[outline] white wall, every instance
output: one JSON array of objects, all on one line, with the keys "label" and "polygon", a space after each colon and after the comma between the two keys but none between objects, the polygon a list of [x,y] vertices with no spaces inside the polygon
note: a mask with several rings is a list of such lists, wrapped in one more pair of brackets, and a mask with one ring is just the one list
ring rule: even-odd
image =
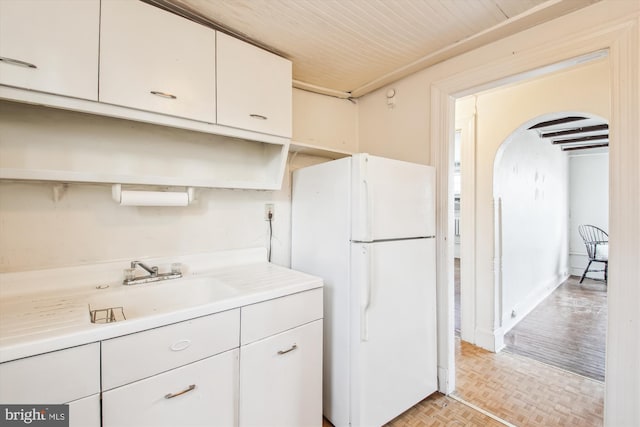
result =
[{"label": "white wall", "polygon": [[[573,155],[569,156],[570,206],[570,274],[578,276],[582,275],[588,263],[588,258],[585,246],[578,232],[578,226],[582,224],[596,225],[608,233],[609,227],[609,153],[588,153]],[[589,277],[603,278],[603,273],[590,273]],[[601,269],[603,264],[596,264],[591,268]]]},{"label": "white wall", "polygon": [[[137,258],[189,254],[239,248],[268,246],[268,224],[264,219],[264,203],[273,203],[275,207],[273,250],[272,262],[282,265],[289,265],[290,253],[290,183],[287,175],[281,191],[268,191],[205,189],[197,191],[197,201],[189,207],[127,207],[117,205],[111,198],[111,186],[90,184],[70,184],[58,202],[54,200],[53,183],[0,182],[0,271],[7,272],[95,263],[110,260],[132,260]],[[311,159],[299,155],[293,168]]]},{"label": "white wall", "polygon": [[293,89],[293,141],[352,153],[358,152],[358,108],[357,104],[346,99],[342,99],[321,95],[298,89]]},{"label": "white wall", "polygon": [[[429,69],[424,72],[415,74],[358,99],[359,143],[360,152],[368,152],[376,155],[423,164],[431,164],[429,139]],[[386,91],[392,87],[396,91],[394,108],[389,108],[387,102]]]},{"label": "white wall", "polygon": [[541,140],[536,131],[526,130],[528,125],[519,129],[504,142],[496,157],[494,176],[494,198],[499,207],[495,223],[501,237],[499,244],[501,256],[502,322],[502,332],[506,333],[510,329],[551,292],[566,279],[568,272],[568,229],[569,201],[568,157],[558,146],[554,146],[547,140]]},{"label": "white wall", "polygon": [[[268,243],[268,224],[264,219],[264,203],[275,204],[275,217],[273,223],[273,262],[286,266],[290,265],[290,173],[296,168],[328,160],[323,158],[298,154],[290,156],[281,191],[197,189],[197,202],[187,207],[128,207],[116,205],[111,198],[110,186],[93,184],[69,184],[59,200],[54,200],[54,183],[14,182],[0,180],[0,273],[85,264],[117,259],[130,260],[136,258],[185,254],[251,247],[266,247]],[[206,144],[211,135],[53,109],[3,102],[0,126],[11,127],[11,132],[5,132],[12,140],[2,142],[4,148],[10,147],[11,155],[30,159],[32,146],[51,146],[51,154],[82,145],[99,149],[111,138],[117,138],[122,149],[115,153],[105,153],[104,156],[116,156],[122,162],[145,166],[144,145],[151,151],[160,144],[165,148],[178,142]],[[294,136],[327,144],[355,146],[356,133],[355,106],[350,102],[320,95],[309,96],[298,93],[294,115]],[[316,127],[306,114],[310,111],[322,111]],[[127,143],[136,144],[136,154],[127,151]],[[301,108],[300,98],[305,98]]]}]

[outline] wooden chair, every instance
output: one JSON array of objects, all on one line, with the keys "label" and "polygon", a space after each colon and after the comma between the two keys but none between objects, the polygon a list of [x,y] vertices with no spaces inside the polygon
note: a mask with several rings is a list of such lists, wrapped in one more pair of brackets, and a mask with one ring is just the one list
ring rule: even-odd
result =
[{"label": "wooden chair", "polygon": [[[578,228],[579,233],[583,240],[586,247],[587,253],[589,258],[589,262],[582,275],[579,283],[582,283],[588,272],[604,272],[604,281],[607,282],[608,276],[608,234],[598,227],[591,225],[580,225]],[[590,266],[594,262],[600,263],[604,264],[604,269],[596,270],[590,270]],[[593,279],[597,281],[601,279]]]}]

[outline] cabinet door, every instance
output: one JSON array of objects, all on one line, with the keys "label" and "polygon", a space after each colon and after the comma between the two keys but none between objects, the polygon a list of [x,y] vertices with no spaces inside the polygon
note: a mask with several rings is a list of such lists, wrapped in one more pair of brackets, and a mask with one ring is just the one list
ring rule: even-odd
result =
[{"label": "cabinet door", "polygon": [[85,398],[73,401],[68,403],[69,407],[69,427],[101,427],[100,393]]},{"label": "cabinet door", "polygon": [[215,31],[203,26],[140,1],[102,0],[100,40],[100,101],[133,108],[214,123],[215,117]]},{"label": "cabinet door", "polygon": [[0,0],[0,84],[80,98],[97,100],[98,92],[98,52],[100,0]]},{"label": "cabinet door", "polygon": [[64,403],[100,392],[100,343],[92,343],[84,345],[11,361],[0,364],[0,402],[4,404],[49,403]]},{"label": "cabinet door", "polygon": [[141,427],[145,426],[158,427],[220,426],[222,427],[237,426],[238,348],[230,351],[136,382],[103,393],[102,401],[103,427]]},{"label": "cabinet door", "polygon": [[218,32],[217,39],[217,111],[219,124],[287,137],[291,137],[292,128],[292,74],[290,61],[222,33]]},{"label": "cabinet door", "polygon": [[251,344],[241,347],[240,399],[240,426],[281,427],[296,427],[321,426],[322,419],[322,319],[313,322]]}]

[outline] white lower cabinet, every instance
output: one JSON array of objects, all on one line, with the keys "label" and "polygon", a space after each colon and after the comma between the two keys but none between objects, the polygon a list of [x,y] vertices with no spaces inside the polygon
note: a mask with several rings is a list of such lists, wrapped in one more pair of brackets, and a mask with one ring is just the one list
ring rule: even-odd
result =
[{"label": "white lower cabinet", "polygon": [[159,427],[218,426],[225,427],[238,425],[237,418],[238,374],[239,376],[238,348],[212,357],[105,392],[102,397],[103,427],[139,427],[148,426]]},{"label": "white lower cabinet", "polygon": [[100,393],[100,346],[98,342],[85,345],[61,350],[7,362],[0,364],[0,404],[61,404]]},{"label": "white lower cabinet", "polygon": [[100,343],[92,343],[75,347],[29,357],[0,364],[0,404],[69,404],[69,427],[100,427]]},{"label": "white lower cabinet", "polygon": [[0,404],[69,403],[70,427],[239,427],[295,427],[322,426],[322,287],[213,314],[80,346],[0,363]]},{"label": "white lower cabinet", "polygon": [[245,427],[253,426],[268,427],[297,427],[320,426],[322,422],[322,320],[317,320],[307,324],[241,347],[240,400],[240,426]]},{"label": "white lower cabinet", "polygon": [[68,402],[69,408],[69,427],[101,427],[101,421],[100,394],[97,394],[73,401]]}]

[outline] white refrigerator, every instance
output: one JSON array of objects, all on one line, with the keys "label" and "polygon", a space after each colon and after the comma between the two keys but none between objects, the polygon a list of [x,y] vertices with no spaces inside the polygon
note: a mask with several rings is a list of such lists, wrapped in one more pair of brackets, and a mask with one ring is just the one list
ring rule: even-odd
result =
[{"label": "white refrigerator", "polygon": [[386,423],[437,390],[435,259],[435,170],[431,167],[363,154],[357,155],[296,170],[293,174],[292,191],[292,268],[324,278],[324,332],[323,414],[337,427],[350,426],[371,427]]}]

